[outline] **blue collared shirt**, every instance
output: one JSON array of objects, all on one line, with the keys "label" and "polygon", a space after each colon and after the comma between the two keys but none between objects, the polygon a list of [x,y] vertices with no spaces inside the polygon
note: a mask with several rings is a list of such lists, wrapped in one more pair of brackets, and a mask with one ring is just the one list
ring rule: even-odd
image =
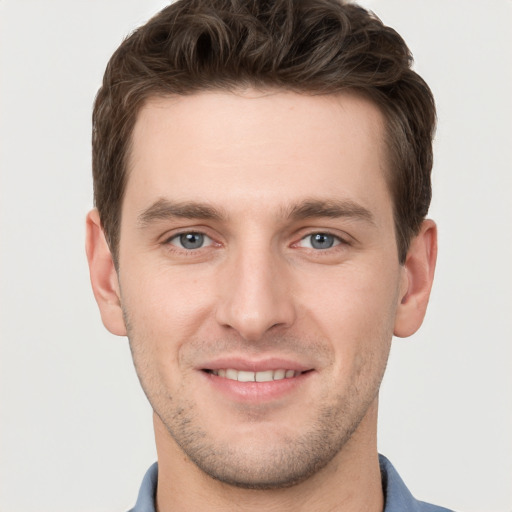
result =
[{"label": "blue collared shirt", "polygon": [[[385,496],[385,505],[384,512],[452,512],[445,508],[433,505],[416,500],[412,495],[397,472],[388,459],[381,455],[379,455],[382,483]],[[157,484],[158,470],[158,466],[155,462],[149,469],[144,477],[135,507],[128,512],[155,512],[155,500]]]}]

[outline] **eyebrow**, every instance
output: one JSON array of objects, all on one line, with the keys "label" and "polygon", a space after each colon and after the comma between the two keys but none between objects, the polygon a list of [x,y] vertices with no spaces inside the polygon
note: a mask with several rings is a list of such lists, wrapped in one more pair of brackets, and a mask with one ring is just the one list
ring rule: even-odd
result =
[{"label": "eyebrow", "polygon": [[291,207],[287,212],[285,216],[294,220],[302,220],[310,218],[318,218],[323,217],[336,219],[337,218],[347,217],[365,221],[375,225],[374,217],[370,210],[351,200],[344,200],[330,199],[326,200],[318,199],[309,199]]},{"label": "eyebrow", "polygon": [[[294,221],[312,218],[341,218],[346,217],[369,222],[375,224],[374,217],[370,210],[351,200],[323,199],[307,199],[297,204],[282,209],[282,217]],[[161,198],[140,213],[136,221],[140,228],[144,228],[156,221],[178,218],[224,221],[228,216],[224,211],[205,203],[193,201],[188,202],[175,202]]]},{"label": "eyebrow", "polygon": [[193,202],[175,202],[164,199],[159,199],[149,207],[141,212],[138,216],[137,222],[140,227],[143,228],[156,221],[162,220],[166,220],[174,218],[181,218],[207,220],[222,220],[226,218],[225,213],[205,203]]}]

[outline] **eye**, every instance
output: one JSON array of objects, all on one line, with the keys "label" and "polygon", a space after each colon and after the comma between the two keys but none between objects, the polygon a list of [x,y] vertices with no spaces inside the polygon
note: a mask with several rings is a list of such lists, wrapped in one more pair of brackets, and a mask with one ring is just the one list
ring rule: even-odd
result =
[{"label": "eye", "polygon": [[211,238],[206,235],[202,233],[194,232],[187,232],[176,235],[169,239],[168,243],[180,248],[188,250],[192,250],[199,249],[212,244],[213,242]]},{"label": "eye", "polygon": [[322,250],[329,249],[342,243],[341,239],[339,237],[332,235],[328,233],[313,233],[303,238],[299,243],[300,247],[313,248],[311,249]]}]

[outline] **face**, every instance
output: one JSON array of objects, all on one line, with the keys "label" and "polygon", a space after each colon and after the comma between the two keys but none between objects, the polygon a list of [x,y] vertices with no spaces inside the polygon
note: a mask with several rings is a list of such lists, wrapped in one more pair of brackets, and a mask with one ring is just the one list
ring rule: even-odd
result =
[{"label": "face", "polygon": [[289,486],[306,478],[332,462],[348,446],[375,407],[404,284],[404,271],[398,262],[391,199],[386,183],[382,117],[377,108],[364,99],[349,95],[312,97],[291,92],[249,92],[237,94],[214,92],[150,101],[141,111],[134,129],[127,186],[122,211],[118,273],[120,298],[137,374],[170,443],[179,447],[201,470],[221,481],[244,487],[263,488]]}]

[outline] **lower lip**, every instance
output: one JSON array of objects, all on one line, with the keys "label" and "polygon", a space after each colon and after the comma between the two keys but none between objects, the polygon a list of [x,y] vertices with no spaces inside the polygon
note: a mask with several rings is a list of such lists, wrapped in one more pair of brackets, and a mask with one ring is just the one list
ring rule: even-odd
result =
[{"label": "lower lip", "polygon": [[282,398],[296,390],[304,384],[311,376],[314,372],[311,371],[300,374],[299,376],[272,381],[266,382],[241,382],[217,376],[203,371],[202,373],[208,380],[214,389],[228,396],[230,399],[242,402],[265,402]]}]

